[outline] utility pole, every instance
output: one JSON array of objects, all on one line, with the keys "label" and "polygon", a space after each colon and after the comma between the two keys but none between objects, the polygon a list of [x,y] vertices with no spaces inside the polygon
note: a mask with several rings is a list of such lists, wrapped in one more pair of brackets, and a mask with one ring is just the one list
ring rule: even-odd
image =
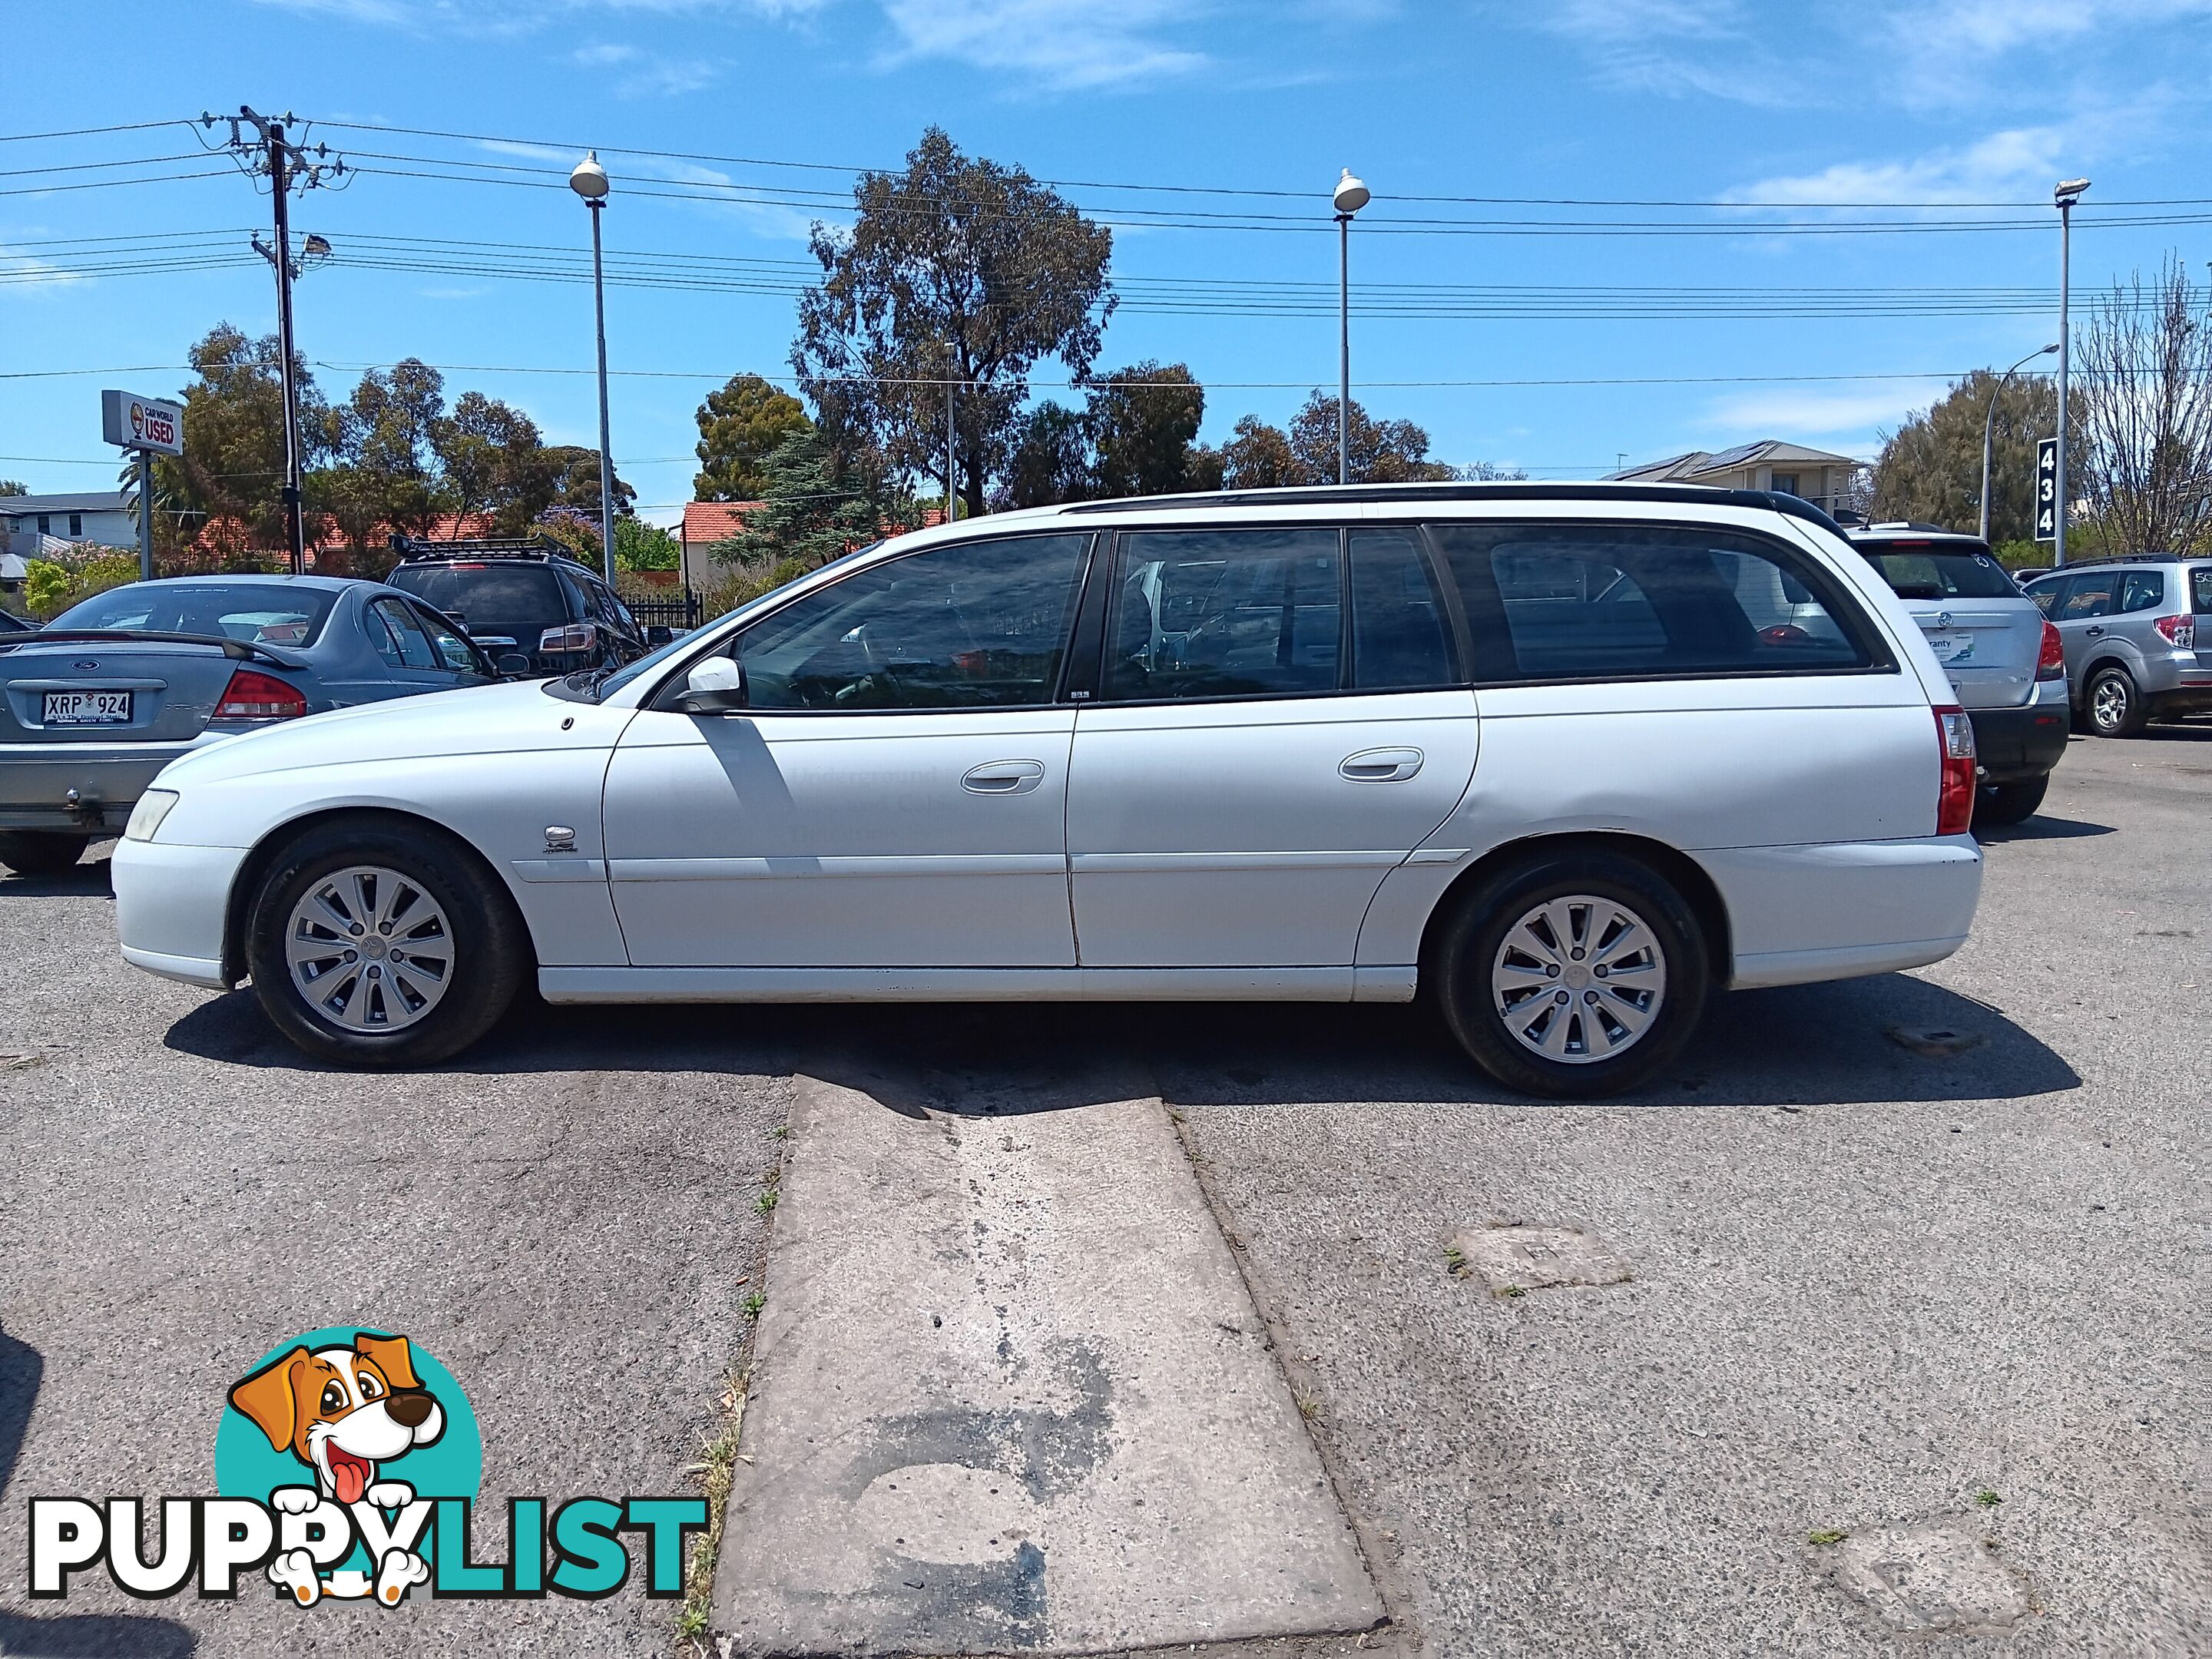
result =
[{"label": "utility pole", "polygon": [[[273,265],[276,279],[280,375],[283,407],[284,481],[281,490],[289,568],[300,574],[305,568],[301,447],[291,287],[301,267],[293,259],[289,235],[289,199],[293,191],[314,189],[345,174],[343,158],[331,159],[326,145],[318,145],[313,152],[288,138],[286,129],[296,120],[293,114],[264,118],[243,105],[237,116],[217,118],[204,112],[200,124],[210,129],[218,118],[229,124],[228,147],[251,177],[266,177],[270,182],[273,214],[273,246],[255,246]],[[327,255],[330,246],[319,237],[309,237],[309,249]]]},{"label": "utility pole", "polygon": [[945,466],[946,481],[945,522],[948,526],[955,521],[957,480],[957,438],[956,389],[951,371],[954,361],[948,351],[948,373],[946,383],[947,413]]}]

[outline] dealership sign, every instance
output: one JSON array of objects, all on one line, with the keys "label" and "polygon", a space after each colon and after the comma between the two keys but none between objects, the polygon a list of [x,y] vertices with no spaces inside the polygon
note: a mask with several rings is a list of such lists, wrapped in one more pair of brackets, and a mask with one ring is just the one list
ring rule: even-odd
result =
[{"label": "dealership sign", "polygon": [[118,447],[174,455],[182,454],[182,405],[110,389],[102,392],[104,441]]}]

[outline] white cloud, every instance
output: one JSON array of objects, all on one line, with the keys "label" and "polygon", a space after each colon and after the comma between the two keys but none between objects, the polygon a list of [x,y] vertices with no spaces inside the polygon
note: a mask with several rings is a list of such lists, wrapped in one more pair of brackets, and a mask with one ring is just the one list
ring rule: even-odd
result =
[{"label": "white cloud", "polygon": [[599,43],[579,48],[571,54],[572,61],[585,67],[605,67],[633,61],[640,56],[637,46],[626,44]]},{"label": "white cloud", "polygon": [[1700,422],[1702,429],[1744,441],[1774,436],[1794,440],[1859,441],[1861,448],[1869,447],[1877,428],[1893,428],[1911,413],[1926,407],[1948,390],[1948,382],[1932,380],[1887,382],[1876,388],[1829,391],[1787,388],[1764,389],[1723,396],[1710,405]]},{"label": "white cloud", "polygon": [[1204,54],[1172,46],[1162,37],[1169,26],[1190,21],[1203,8],[1174,0],[882,0],[884,10],[902,43],[900,56],[953,58],[986,69],[1018,72],[1060,89],[1099,88],[1187,74],[1208,62]]},{"label": "white cloud", "polygon": [[1813,173],[1768,178],[1731,192],[1729,199],[1750,205],[1777,203],[1835,204],[1908,202],[1952,203],[2025,200],[2039,197],[2057,177],[2068,148],[2068,135],[2057,126],[2013,129],[1997,132],[1963,148],[1943,149],[1904,161],[1837,163]]}]

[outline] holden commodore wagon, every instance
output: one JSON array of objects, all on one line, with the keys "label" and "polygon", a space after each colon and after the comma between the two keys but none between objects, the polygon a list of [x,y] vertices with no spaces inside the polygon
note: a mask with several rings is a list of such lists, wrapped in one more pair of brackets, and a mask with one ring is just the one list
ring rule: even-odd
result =
[{"label": "holden commodore wagon", "polygon": [[1947,957],[1966,939],[1979,893],[1973,732],[1920,627],[1824,514],[1793,497],[1680,486],[1498,484],[1311,489],[1070,504],[932,528],[851,554],[625,667],[312,718],[215,747],[169,767],[140,802],[113,862],[123,954],[140,968],[210,988],[250,980],[272,1021],[314,1056],[367,1066],[434,1062],[483,1036],[528,979],[553,1003],[1003,999],[1430,1000],[1476,1063],[1516,1090],[1578,1097],[1632,1087],[1680,1052],[1713,993],[1906,969]]}]

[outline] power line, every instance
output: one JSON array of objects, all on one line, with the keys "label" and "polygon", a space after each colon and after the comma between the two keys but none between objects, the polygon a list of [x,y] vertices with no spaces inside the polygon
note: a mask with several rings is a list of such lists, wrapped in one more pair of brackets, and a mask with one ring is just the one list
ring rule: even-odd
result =
[{"label": "power line", "polygon": [[161,119],[35,133],[0,134],[0,143],[30,142],[149,130],[173,125],[191,125],[189,118],[180,117]]}]

